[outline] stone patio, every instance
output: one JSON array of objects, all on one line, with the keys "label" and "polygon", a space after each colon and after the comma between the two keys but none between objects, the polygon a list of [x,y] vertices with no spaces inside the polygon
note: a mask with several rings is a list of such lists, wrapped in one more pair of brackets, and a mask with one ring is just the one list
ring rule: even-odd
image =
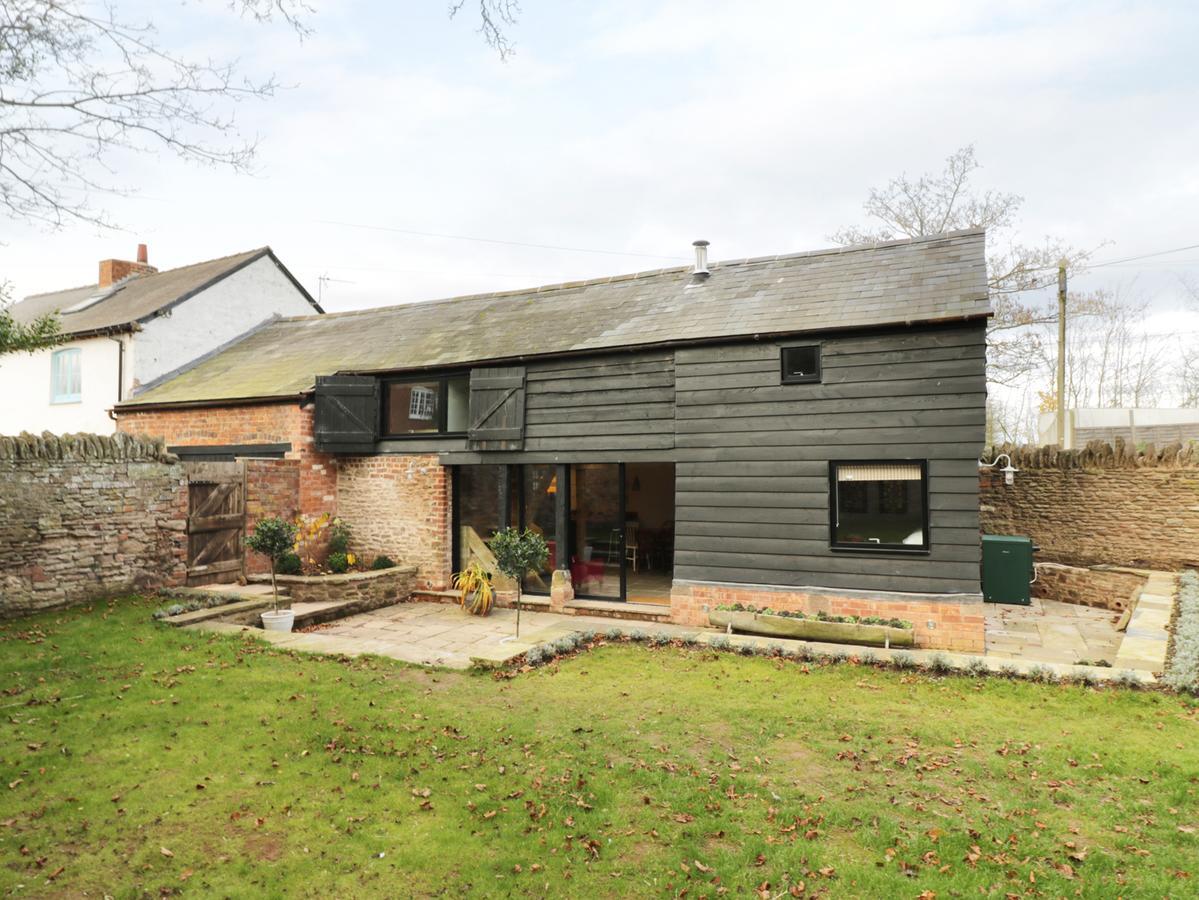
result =
[{"label": "stone patio", "polygon": [[1123,638],[1116,626],[1121,616],[1120,612],[1033,598],[1030,606],[986,603],[986,656],[1000,659],[1025,659],[1048,663],[1077,664],[1081,661],[1113,663]]},{"label": "stone patio", "polygon": [[[348,656],[371,654],[415,664],[455,669],[498,666],[517,658],[531,648],[580,631],[663,634],[707,644],[725,637],[733,648],[775,646],[792,649],[805,645],[813,652],[825,654],[870,654],[882,661],[899,654],[920,665],[939,659],[961,669],[980,660],[991,670],[1012,669],[1023,672],[1048,666],[1061,677],[1089,673],[1095,681],[1113,680],[1130,671],[1143,683],[1153,683],[1164,665],[1165,627],[1173,595],[1172,576],[1164,576],[1147,587],[1144,605],[1134,614],[1128,637],[1136,654],[1122,654],[1121,633],[1114,631],[1119,615],[1105,610],[1036,600],[1028,607],[988,604],[987,656],[920,650],[902,651],[787,640],[747,635],[725,635],[714,629],[552,613],[539,609],[525,609],[521,615],[521,637],[515,638],[516,610],[496,607],[488,617],[471,617],[454,604],[422,602],[403,603],[332,621],[309,632],[277,633],[214,620],[189,626],[197,629],[252,636],[292,650]],[[1108,662],[1109,666],[1079,665],[1079,660]]]}]

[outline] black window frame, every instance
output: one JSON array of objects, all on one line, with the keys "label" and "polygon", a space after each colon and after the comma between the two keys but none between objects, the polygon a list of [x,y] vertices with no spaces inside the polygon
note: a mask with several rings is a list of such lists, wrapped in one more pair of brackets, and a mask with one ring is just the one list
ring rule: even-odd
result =
[{"label": "black window frame", "polygon": [[[789,344],[780,346],[780,378],[782,384],[797,384],[822,383],[822,344],[817,341],[797,344]],[[815,351],[816,357],[816,365],[814,374],[799,376],[789,376],[786,363],[786,355],[789,350],[811,349]]]},{"label": "black window frame", "polygon": [[[448,385],[452,379],[467,378],[467,402],[469,410],[469,370],[424,374],[417,373],[401,376],[389,376],[380,378],[379,427],[380,440],[423,440],[446,438],[463,438],[467,436],[467,430],[448,432]],[[436,430],[406,433],[389,433],[386,429],[390,386],[398,384],[417,384],[438,382],[437,405],[438,409]]]},{"label": "black window frame", "polygon": [[[928,460],[923,459],[873,458],[862,459],[830,460],[828,473],[829,481],[829,545],[831,550],[839,552],[853,552],[869,554],[883,554],[928,555],[932,549],[930,518]],[[924,542],[920,545],[849,542],[837,542],[837,513],[839,504],[837,471],[840,466],[869,465],[908,465],[915,464],[920,467],[921,479],[922,514],[921,525]]]}]

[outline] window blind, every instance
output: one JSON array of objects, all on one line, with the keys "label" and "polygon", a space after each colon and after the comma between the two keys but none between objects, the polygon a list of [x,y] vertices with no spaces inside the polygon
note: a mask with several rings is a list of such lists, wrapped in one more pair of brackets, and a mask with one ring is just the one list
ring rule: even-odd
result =
[{"label": "window blind", "polygon": [[876,463],[871,464],[841,465],[837,466],[837,481],[842,482],[887,481],[919,481],[921,477],[921,468],[919,464],[913,463]]}]

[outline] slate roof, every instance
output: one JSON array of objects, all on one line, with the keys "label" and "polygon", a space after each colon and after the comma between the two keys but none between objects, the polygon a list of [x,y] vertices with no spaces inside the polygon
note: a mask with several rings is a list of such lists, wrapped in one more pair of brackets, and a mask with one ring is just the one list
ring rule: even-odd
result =
[{"label": "slate roof", "polygon": [[709,278],[697,279],[688,266],[515,291],[470,296],[320,316],[279,319],[263,326],[223,351],[131,398],[121,406],[297,396],[311,389],[316,375],[421,369],[620,348],[924,322],[957,321],[990,315],[982,229],[938,236],[819,251],[714,263]]},{"label": "slate roof", "polygon": [[[263,256],[269,256],[297,286],[319,312],[320,308],[279,262],[268,246],[253,250],[151,274],[128,278],[106,288],[93,285],[30,296],[10,307],[13,317],[19,322],[29,322],[47,313],[60,312],[63,332],[74,337],[127,330],[159,314]],[[64,312],[94,296],[103,296],[97,302],[75,312]]]}]

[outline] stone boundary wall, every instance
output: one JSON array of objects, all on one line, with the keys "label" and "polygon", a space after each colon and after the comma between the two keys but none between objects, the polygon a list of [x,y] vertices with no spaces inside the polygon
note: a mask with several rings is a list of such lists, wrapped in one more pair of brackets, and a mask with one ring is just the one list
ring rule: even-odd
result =
[{"label": "stone boundary wall", "polygon": [[915,644],[918,649],[938,649],[981,654],[985,648],[985,612],[981,595],[878,594],[863,592],[683,581],[675,580],[671,594],[671,622],[692,626],[709,625],[708,612],[719,605],[740,603],[757,607],[814,614],[821,612],[836,616],[875,616],[907,620],[913,624]]},{"label": "stone boundary wall", "polygon": [[159,441],[148,441],[120,434],[104,436],[86,434],[34,436],[26,433],[16,437],[0,436],[0,618],[71,606],[105,595],[183,584],[186,577],[187,488],[182,465]]},{"label": "stone boundary wall", "polygon": [[1146,583],[1147,576],[1124,570],[1077,567],[1054,563],[1040,562],[1036,564],[1037,577],[1032,586],[1032,595],[1036,598],[1099,608],[1121,612],[1130,606]]},{"label": "stone boundary wall", "polygon": [[983,456],[990,461],[1000,453],[1010,453],[1017,471],[1013,485],[1006,485],[998,468],[980,471],[980,517],[983,533],[1029,536],[1040,549],[1035,560],[1078,566],[1121,566],[1169,571],[1199,565],[1199,446],[1174,444],[1157,451],[1151,444],[1138,451],[1117,440],[1114,445],[1093,442],[1081,450],[1061,451],[1051,447],[998,447]]}]

